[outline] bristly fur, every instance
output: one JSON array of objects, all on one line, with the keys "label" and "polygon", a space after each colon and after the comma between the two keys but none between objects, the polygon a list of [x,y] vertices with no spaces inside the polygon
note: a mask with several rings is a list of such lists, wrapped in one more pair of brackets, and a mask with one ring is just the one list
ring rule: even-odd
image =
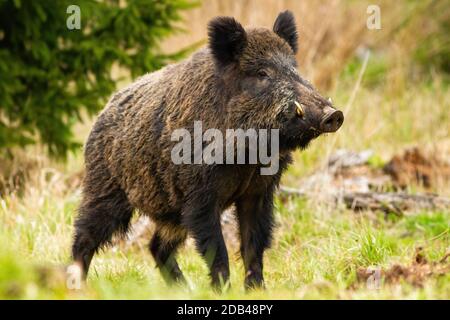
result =
[{"label": "bristly fur", "polygon": [[[235,205],[245,271],[245,287],[263,286],[263,253],[270,245],[274,223],[273,198],[281,177],[291,160],[291,151],[305,147],[317,134],[309,128],[317,127],[322,117],[323,109],[331,104],[298,74],[292,48],[296,49],[296,36],[293,19],[290,13],[282,13],[275,24],[276,35],[272,30],[262,28],[244,29],[234,18],[218,17],[209,24],[209,47],[199,50],[186,60],[142,77],[113,95],[94,125],[85,146],[85,176],[79,214],[75,223],[75,235],[72,250],[73,258],[87,274],[92,257],[98,249],[108,244],[114,234],[126,234],[134,210],[150,217],[155,224],[155,233],[148,247],[167,282],[183,281],[183,276],[175,258],[177,250],[184,242],[188,234],[194,239],[197,249],[208,264],[212,283],[216,287],[229,279],[229,262],[220,222],[220,214],[230,206]],[[172,141],[171,135],[175,129],[184,128],[193,135],[193,121],[202,121],[203,130],[215,128],[223,132],[227,129],[279,129],[280,135],[279,170],[273,175],[260,175],[261,164],[219,165],[175,165],[170,155],[177,141]],[[297,101],[305,106],[305,116],[301,119],[294,110]]]},{"label": "bristly fur", "polygon": [[273,31],[288,42],[295,55],[298,50],[298,35],[296,26],[295,19],[291,11],[287,10],[279,14],[275,22],[273,27]]}]

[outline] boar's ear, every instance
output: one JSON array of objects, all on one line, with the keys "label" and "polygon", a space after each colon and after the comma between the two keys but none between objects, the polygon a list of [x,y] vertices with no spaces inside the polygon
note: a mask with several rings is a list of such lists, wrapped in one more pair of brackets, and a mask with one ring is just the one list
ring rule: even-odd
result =
[{"label": "boar's ear", "polygon": [[209,22],[208,28],[209,46],[218,64],[224,66],[232,62],[237,61],[247,42],[247,36],[243,27],[234,18],[228,17],[218,17]]},{"label": "boar's ear", "polygon": [[294,53],[297,53],[298,47],[298,35],[295,22],[295,19],[291,11],[287,11],[281,12],[278,16],[275,22],[273,27],[273,31],[282,38],[289,44],[292,49]]}]

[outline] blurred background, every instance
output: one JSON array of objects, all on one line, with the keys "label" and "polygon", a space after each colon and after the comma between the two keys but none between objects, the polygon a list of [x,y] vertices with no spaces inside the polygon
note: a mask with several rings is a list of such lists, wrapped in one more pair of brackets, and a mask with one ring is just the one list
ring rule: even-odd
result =
[{"label": "blurred background", "polygon": [[[282,0],[154,0],[54,1],[0,0],[0,249],[0,296],[67,298],[73,293],[51,282],[54,274],[43,267],[34,276],[29,265],[63,264],[68,261],[73,219],[79,199],[83,170],[82,146],[96,117],[112,93],[142,75],[184,58],[205,44],[208,20],[219,15],[233,16],[245,26],[262,26],[271,28],[279,12],[288,9],[295,14],[299,33],[299,50],[297,57],[300,72],[346,114],[345,124],[337,134],[317,139],[307,151],[295,153],[295,160],[281,184],[302,194],[322,193],[324,189],[372,192],[402,192],[450,196],[450,97],[449,84],[450,62],[450,5],[448,1]],[[295,277],[275,271],[270,274],[287,289],[279,297],[305,297],[307,291],[298,290],[302,285],[312,286],[313,297],[380,297],[385,298],[450,297],[448,270],[444,283],[432,284],[427,294],[413,289],[393,295],[392,291],[348,291],[348,286],[355,279],[358,267],[407,260],[425,237],[438,237],[427,254],[432,259],[443,255],[449,246],[449,210],[419,210],[420,215],[393,226],[370,220],[348,222],[355,214],[344,208],[339,219],[332,215],[333,210],[310,201],[280,197],[277,209],[284,241],[300,251]],[[148,257],[118,262],[122,256],[111,254],[98,258],[99,279],[93,280],[93,288],[82,294],[96,298],[123,297],[119,292],[130,292],[140,287],[142,279],[157,281],[157,274],[141,266],[151,263]],[[333,230],[338,233],[353,230],[361,241],[336,240],[347,255],[338,254],[339,248],[334,247],[333,258],[325,262],[298,243],[299,239],[323,241]],[[379,9],[380,28],[370,29],[367,24],[375,16],[370,4]],[[316,220],[336,224],[342,228],[317,230]],[[289,212],[309,211],[307,223]],[[403,245],[392,244],[408,231],[412,234]],[[185,263],[188,270],[197,274],[197,261]],[[287,226],[302,223],[311,228],[293,230]],[[330,285],[324,294],[316,284],[324,282]],[[108,269],[104,262],[119,264],[118,269]],[[35,279],[42,276],[52,284],[44,284]],[[201,290],[196,297],[210,297]],[[134,287],[125,286],[131,276]],[[146,251],[139,244],[133,251]],[[297,288],[290,292],[292,280]],[[230,297],[243,294],[239,291]]]}]

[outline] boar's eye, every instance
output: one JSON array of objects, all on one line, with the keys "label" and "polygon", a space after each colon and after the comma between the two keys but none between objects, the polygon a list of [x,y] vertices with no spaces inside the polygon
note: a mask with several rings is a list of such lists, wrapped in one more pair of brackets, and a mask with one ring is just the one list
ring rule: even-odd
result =
[{"label": "boar's eye", "polygon": [[262,79],[268,78],[269,77],[268,73],[264,70],[260,70],[257,72],[257,76]]}]

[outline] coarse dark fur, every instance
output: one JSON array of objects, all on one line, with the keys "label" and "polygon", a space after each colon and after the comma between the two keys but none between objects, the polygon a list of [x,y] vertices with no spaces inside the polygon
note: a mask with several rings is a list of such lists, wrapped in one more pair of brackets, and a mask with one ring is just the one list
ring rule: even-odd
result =
[{"label": "coarse dark fur", "polygon": [[[291,152],[297,148],[304,148],[321,133],[319,126],[326,110],[331,110],[331,103],[320,96],[314,88],[298,74],[294,55],[297,50],[297,33],[294,18],[288,10],[279,15],[272,30],[263,28],[245,29],[233,18],[217,17],[209,23],[209,46],[198,51],[186,60],[142,77],[112,97],[94,125],[85,147],[86,174],[83,187],[83,196],[75,226],[75,236],[73,246],[73,257],[86,275],[94,253],[110,241],[114,234],[126,234],[134,209],[155,221],[156,230],[148,247],[166,281],[183,281],[183,276],[175,258],[176,251],[189,235],[193,237],[197,248],[209,267],[212,285],[219,286],[229,280],[229,262],[220,223],[220,215],[228,206],[235,205],[241,243],[241,252],[245,268],[245,286],[250,287],[263,285],[263,253],[270,245],[273,226],[273,196],[282,174],[291,160]],[[171,159],[171,151],[176,142],[171,140],[171,133],[178,128],[186,128],[191,131],[196,120],[202,121],[203,129],[250,128],[280,129],[280,169],[276,175],[261,176],[258,164],[175,165]],[[295,100],[304,105],[305,117],[299,117],[295,110]]]}]

